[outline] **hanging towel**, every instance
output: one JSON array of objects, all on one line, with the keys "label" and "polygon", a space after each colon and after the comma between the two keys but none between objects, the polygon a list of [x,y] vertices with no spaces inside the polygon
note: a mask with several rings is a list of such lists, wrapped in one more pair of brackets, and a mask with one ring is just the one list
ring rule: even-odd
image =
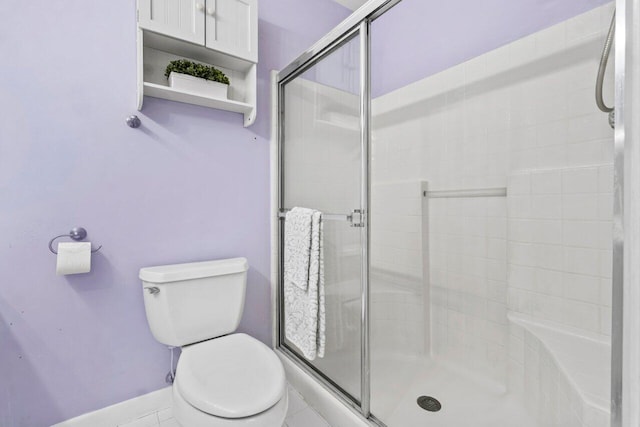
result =
[{"label": "hanging towel", "polygon": [[313,235],[312,225],[314,210],[306,208],[295,207],[286,213],[285,222],[285,240],[284,257],[285,261],[284,268],[285,281],[296,286],[302,290],[308,290],[311,258],[312,243]]},{"label": "hanging towel", "polygon": [[286,213],[285,222],[284,276],[285,322],[285,337],[300,349],[304,357],[312,361],[317,357],[324,357],[325,347],[326,325],[324,277],[323,221],[321,212],[305,208],[294,208]]}]

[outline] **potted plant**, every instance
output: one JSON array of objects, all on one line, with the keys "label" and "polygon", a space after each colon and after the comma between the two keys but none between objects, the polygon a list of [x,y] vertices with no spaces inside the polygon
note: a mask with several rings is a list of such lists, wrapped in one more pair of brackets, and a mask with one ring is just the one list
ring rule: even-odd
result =
[{"label": "potted plant", "polygon": [[220,99],[228,99],[229,78],[221,71],[211,66],[183,59],[170,61],[165,71],[165,75],[169,81],[169,86],[178,90]]}]

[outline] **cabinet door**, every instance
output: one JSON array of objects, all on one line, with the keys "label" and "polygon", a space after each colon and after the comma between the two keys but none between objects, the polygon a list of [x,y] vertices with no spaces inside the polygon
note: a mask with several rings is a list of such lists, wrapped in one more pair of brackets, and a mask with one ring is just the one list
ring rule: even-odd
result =
[{"label": "cabinet door", "polygon": [[217,50],[228,54],[255,62],[258,58],[257,52],[258,36],[257,32],[258,22],[257,0],[206,0],[206,46],[211,49]]},{"label": "cabinet door", "polygon": [[138,0],[138,21],[140,27],[149,30],[176,38],[203,45],[205,40],[205,0]]}]

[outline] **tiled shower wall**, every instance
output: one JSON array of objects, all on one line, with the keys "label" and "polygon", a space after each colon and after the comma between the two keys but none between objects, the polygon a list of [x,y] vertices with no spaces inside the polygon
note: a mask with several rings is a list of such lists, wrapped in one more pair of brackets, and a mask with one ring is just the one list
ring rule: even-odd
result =
[{"label": "tiled shower wall", "polygon": [[611,335],[612,209],[613,170],[611,165],[550,169],[520,172],[509,177],[509,306],[510,310],[578,329],[607,336]]},{"label": "tiled shower wall", "polygon": [[[373,100],[373,184],[428,181],[430,191],[509,187],[507,197],[428,199],[428,220],[429,252],[425,252],[431,295],[432,352],[452,356],[478,374],[504,380],[508,333],[507,309],[605,335],[608,331],[610,288],[611,165],[613,133],[604,114],[598,111],[594,99],[595,76],[604,39],[614,6],[608,4]],[[605,83],[607,100],[612,101],[613,85],[610,75]]]},{"label": "tiled shower wall", "polygon": [[429,294],[424,278],[426,273],[424,256],[427,243],[426,237],[425,206],[423,192],[426,188],[426,184],[419,182],[402,182],[379,184],[374,182],[371,189],[370,269],[371,333],[372,355],[373,359],[396,354],[400,348],[405,357],[423,356],[428,349],[429,341]]},{"label": "tiled shower wall", "polygon": [[432,346],[434,354],[454,363],[458,363],[471,370],[489,374],[492,378],[504,380],[507,312],[507,249],[506,242],[507,222],[504,197],[477,197],[473,198],[433,198],[428,200],[430,282],[432,301],[432,326],[433,339]]}]

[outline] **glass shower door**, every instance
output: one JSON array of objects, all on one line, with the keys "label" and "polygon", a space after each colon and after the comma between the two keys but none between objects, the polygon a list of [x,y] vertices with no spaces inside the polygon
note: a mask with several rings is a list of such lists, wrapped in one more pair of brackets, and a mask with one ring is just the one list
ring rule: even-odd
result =
[{"label": "glass shower door", "polygon": [[[361,401],[361,366],[362,254],[361,229],[353,212],[361,209],[361,198],[362,155],[360,125],[360,97],[359,36],[356,34],[302,72],[286,81],[282,86],[281,101],[281,176],[280,207],[281,213],[294,207],[312,208],[323,212],[326,328],[326,348],[324,357],[313,360],[306,360],[300,350],[285,335],[283,328],[287,309],[281,309],[281,345],[295,354],[322,377],[357,402]],[[284,233],[284,221],[281,220],[280,232]]]}]

